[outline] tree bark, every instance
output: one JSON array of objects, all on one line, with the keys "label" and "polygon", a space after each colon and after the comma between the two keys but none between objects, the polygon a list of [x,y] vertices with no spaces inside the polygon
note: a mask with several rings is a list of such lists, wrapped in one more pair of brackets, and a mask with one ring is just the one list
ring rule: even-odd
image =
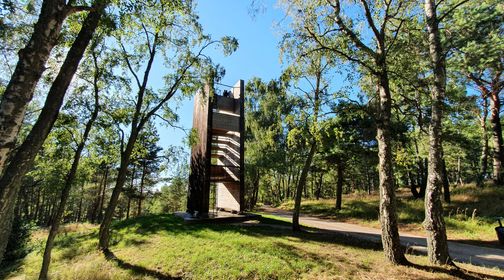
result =
[{"label": "tree bark", "polygon": [[130,215],[131,201],[131,197],[133,196],[134,190],[134,183],[136,172],[136,166],[134,163],[133,168],[133,169],[131,173],[131,179],[130,186],[129,190],[127,194],[128,199],[127,203],[126,212],[126,219],[129,219]]},{"label": "tree bark", "polygon": [[79,202],[77,218],[76,217],[76,222],[79,223],[81,222],[82,212],[84,196],[84,190],[85,182],[83,182],[81,186],[81,190]]},{"label": "tree bark", "polygon": [[424,159],[420,159],[419,163],[418,161],[419,169],[419,188],[420,186],[419,197],[422,199],[426,198],[425,197],[427,183],[428,169],[428,159],[426,158]]},{"label": "tree bark", "polygon": [[428,176],[425,200],[425,217],[424,226],[427,232],[428,257],[430,262],[434,264],[451,264],[452,262],[449,255],[445,225],[443,215],[443,207],[441,201],[441,190],[443,186],[443,162],[442,139],[442,121],[443,111],[442,109],[445,96],[446,84],[446,73],[445,58],[442,49],[435,0],[425,0],[425,10],[429,44],[429,50],[434,78],[434,83],[431,89],[431,98],[432,106],[431,119],[429,131],[429,153]]},{"label": "tree bark", "polygon": [[407,262],[401,247],[399,236],[396,211],[397,211],[394,181],[393,168],[392,142],[390,121],[391,117],[391,109],[392,107],[388,76],[385,64],[385,59],[383,56],[378,63],[381,69],[379,77],[379,103],[380,105],[379,116],[377,120],[377,135],[379,162],[379,169],[380,209],[380,220],[382,232],[382,244],[386,258],[393,264],[406,264]]},{"label": "tree bark", "polygon": [[103,215],[103,210],[105,198],[107,184],[108,180],[108,176],[109,168],[107,165],[105,168],[105,172],[104,176],[102,189],[100,190],[101,194],[99,194],[98,214],[97,219],[100,223],[101,222]]},{"label": "tree bark", "polygon": [[456,185],[463,186],[462,172],[461,167],[461,161],[460,154],[457,158],[457,162],[456,179]]},{"label": "tree bark", "polygon": [[444,201],[447,203],[451,203],[451,198],[449,182],[448,177],[448,173],[446,167],[445,158],[444,160],[444,155],[443,153],[442,166],[442,177],[443,189]]},{"label": "tree bark", "polygon": [[495,184],[502,185],[504,182],[504,171],[502,166],[503,162],[503,141],[501,124],[500,119],[500,101],[499,92],[491,90],[490,94],[491,106],[491,120],[492,128],[493,150],[493,179]]},{"label": "tree bark", "polygon": [[480,119],[480,123],[482,134],[482,148],[480,160],[480,173],[478,177],[478,186],[483,186],[486,177],[488,172],[487,170],[488,164],[488,158],[489,142],[486,124],[487,120],[488,110],[488,98],[486,94],[482,94],[482,115]]},{"label": "tree bark", "polygon": [[140,195],[138,199],[138,203],[137,216],[140,216],[142,212],[142,208],[143,194],[144,186],[145,182],[146,170],[147,161],[145,159],[143,162],[143,166],[141,179],[140,186]]},{"label": "tree bark", "polygon": [[36,122],[27,137],[14,156],[7,167],[0,181],[0,263],[3,258],[7,241],[10,234],[13,216],[14,206],[19,190],[20,184],[23,177],[32,165],[34,159],[53,126],[56,120],[63,102],[64,97],[72,79],[77,69],[84,52],[93,36],[98,24],[105,6],[102,4],[96,5],[94,11],[90,12],[84,21],[81,29],[78,35],[67,54],[58,74],[49,91],[43,108]]},{"label": "tree bark", "polygon": [[301,203],[303,188],[306,183],[307,178],[309,169],[311,165],[313,157],[316,151],[316,143],[317,142],[313,141],[310,147],[310,149],[302,170],[296,189],[294,211],[292,221],[293,231],[299,231],[300,229],[299,219]]},{"label": "tree bark", "polygon": [[337,210],[341,210],[342,208],[342,197],[343,187],[344,177],[343,179],[344,171],[344,163],[340,161],[337,164],[337,180],[336,199],[336,204],[335,206]]},{"label": "tree bark", "polygon": [[[126,211],[126,219],[129,219],[130,213],[131,201],[131,197],[132,196],[128,196],[128,199]],[[131,195],[131,193],[129,194]]]},{"label": "tree bark", "polygon": [[84,132],[81,140],[77,147],[71,167],[71,168],[67,174],[61,196],[59,205],[54,216],[53,217],[43,256],[42,266],[39,275],[39,280],[43,280],[48,279],[48,274],[52,250],[62,217],[64,213],[67,201],[69,197],[72,186],[76,176],[82,152],[83,151],[93,125],[98,116],[99,109],[98,88],[98,71],[95,57],[94,94],[94,108],[90,118],[86,124]]},{"label": "tree bark", "polygon": [[[42,4],[41,11],[33,32],[30,39],[24,48],[19,51],[19,59],[14,72],[1,98],[0,107],[0,177],[3,172],[10,153],[15,146],[17,137],[24,118],[25,112],[29,102],[32,100],[35,88],[45,69],[45,65],[53,48],[57,43],[64,20],[71,11],[70,6],[66,5],[66,1],[62,0],[45,0]],[[3,251],[0,244],[0,260]]]}]

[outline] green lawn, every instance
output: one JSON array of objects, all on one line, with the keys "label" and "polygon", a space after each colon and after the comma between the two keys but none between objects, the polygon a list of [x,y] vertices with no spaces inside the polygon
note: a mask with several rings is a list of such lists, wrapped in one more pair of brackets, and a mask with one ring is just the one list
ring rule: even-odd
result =
[{"label": "green lawn", "polygon": [[[379,245],[336,235],[309,233],[291,233],[288,222],[263,217],[259,223],[242,225],[210,224],[202,225],[186,224],[180,219],[171,215],[159,215],[142,217],[120,222],[114,226],[112,251],[117,259],[107,260],[97,249],[97,225],[81,224],[66,225],[57,239],[50,275],[52,279],[238,279],[364,279],[453,279],[454,272],[442,267],[428,267],[426,257],[418,256],[407,256],[411,261],[417,264],[416,268],[392,266],[385,262]],[[31,244],[33,251],[24,259],[0,272],[0,278],[15,279],[33,279],[37,276],[41,261],[41,254],[47,232],[42,229],[33,234]],[[463,264],[464,269],[471,271],[471,275],[484,278],[502,274],[502,271],[479,268]]]},{"label": "green lawn", "polygon": [[[449,239],[463,241],[469,243],[492,246],[499,246],[494,228],[498,225],[495,217],[504,216],[504,188],[494,187],[476,188],[473,184],[452,189],[452,204],[444,204],[446,225]],[[302,202],[301,210],[302,214],[310,214],[316,216],[366,225],[374,227],[379,227],[378,217],[379,213],[379,195],[362,195],[352,194],[343,196],[343,207],[339,211],[334,208],[334,199],[306,200]],[[398,192],[398,211],[400,231],[411,232],[417,234],[423,234],[422,224],[424,217],[424,201],[412,199],[409,190],[403,189]],[[286,210],[293,210],[293,202],[289,201],[279,207]],[[474,220],[472,213],[476,210]]]}]

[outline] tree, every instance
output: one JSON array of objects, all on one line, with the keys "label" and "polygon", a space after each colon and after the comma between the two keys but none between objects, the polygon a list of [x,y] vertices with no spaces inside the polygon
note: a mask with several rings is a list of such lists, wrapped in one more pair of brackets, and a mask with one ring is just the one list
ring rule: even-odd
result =
[{"label": "tree", "polygon": [[252,210],[259,198],[261,187],[261,183],[271,174],[275,173],[285,175],[290,178],[285,182],[285,190],[279,192],[275,197],[280,200],[286,197],[291,184],[289,179],[292,177],[289,171],[294,164],[287,164],[288,160],[287,136],[288,130],[284,121],[290,114],[294,105],[291,98],[287,95],[287,91],[286,84],[280,80],[273,80],[266,83],[258,78],[253,78],[246,84],[245,107],[245,117],[246,135],[245,146],[247,147],[245,151],[246,193],[246,208]]},{"label": "tree", "polygon": [[[288,79],[294,81],[294,87],[301,92],[304,105],[300,108],[305,111],[303,115],[306,116],[306,124],[302,124],[302,128],[297,128],[289,131],[288,140],[295,145],[302,145],[306,144],[308,150],[295,191],[294,209],[292,223],[294,231],[300,231],[299,219],[302,195],[313,159],[319,145],[320,138],[319,133],[319,116],[321,108],[321,102],[328,90],[328,84],[325,77],[331,66],[332,62],[330,57],[323,52],[314,52],[303,56],[299,51],[298,46],[286,41],[284,44],[286,48],[293,47],[294,56],[298,55],[284,75],[288,75]],[[300,80],[308,81],[309,86],[309,90],[303,90],[298,84]],[[300,139],[308,139],[307,143],[295,143]],[[304,126],[306,134],[302,132]]]},{"label": "tree", "polygon": [[103,67],[99,65],[98,58],[98,51],[104,51],[96,48],[100,43],[97,39],[93,44],[90,51],[93,63],[93,74],[92,81],[94,102],[90,117],[87,121],[81,138],[77,145],[70,169],[66,175],[64,185],[62,190],[59,204],[55,213],[52,218],[49,234],[47,238],[46,244],[44,252],[42,266],[39,275],[39,279],[48,279],[48,273],[51,260],[51,254],[55,239],[58,232],[59,226],[66,207],[67,202],[70,195],[70,191],[74,183],[77,173],[82,154],[92,128],[98,116],[100,108],[99,100],[101,79],[103,79],[104,72]]},{"label": "tree", "polygon": [[[482,132],[481,177],[485,176],[488,145],[488,137],[486,131],[486,123],[488,102],[490,98],[493,152],[493,179],[496,184],[504,184],[504,153],[500,114],[501,99],[500,95],[504,87],[504,46],[504,40],[501,32],[504,20],[504,11],[499,5],[499,1],[490,0],[479,2],[459,2],[465,4],[463,8],[456,9],[444,17],[445,25],[450,32],[449,41],[453,54],[449,59],[449,68],[461,78],[462,82],[468,81],[472,85],[480,92],[482,103],[482,115],[481,120]],[[457,5],[453,2],[452,6]]]},{"label": "tree", "polygon": [[359,5],[351,3],[352,13],[356,12],[363,15],[368,26],[364,33],[372,35],[372,41],[368,43],[357,30],[352,21],[347,20],[353,15],[341,5],[341,1],[317,1],[293,1],[287,4],[290,15],[293,19],[294,28],[316,43],[320,49],[331,52],[345,61],[354,65],[362,72],[370,76],[375,84],[378,99],[377,122],[377,136],[379,152],[380,200],[380,221],[382,229],[382,242],[387,259],[394,264],[406,264],[407,262],[400,244],[397,221],[393,166],[391,135],[391,118],[392,98],[389,81],[388,62],[394,51],[394,42],[398,35],[411,7],[410,3],[402,1],[392,1],[381,3],[372,3],[365,0],[361,0]]},{"label": "tree", "polygon": [[75,73],[82,57],[97,28],[107,3],[106,1],[97,0],[93,5],[92,11],[88,14],[84,20],[80,31],[68,52],[64,62],[61,67],[57,76],[52,84],[47,96],[44,106],[36,122],[25,140],[15,153],[0,180],[0,263],[5,250],[6,243],[10,234],[15,202],[17,199],[21,180],[31,166],[35,157],[49,133],[56,120],[66,92]]},{"label": "tree", "polygon": [[428,176],[425,200],[425,217],[424,226],[428,233],[427,238],[428,255],[430,262],[437,264],[443,264],[452,263],[449,255],[448,248],[445,225],[443,215],[443,207],[441,201],[441,190],[443,186],[443,159],[442,136],[442,122],[443,112],[442,108],[445,96],[446,86],[446,65],[445,56],[441,41],[441,35],[439,29],[440,20],[437,14],[437,5],[434,0],[425,0],[424,8],[425,10],[427,30],[429,45],[429,52],[432,66],[433,76],[433,85],[431,91],[432,109],[430,126],[429,131],[429,155]]},{"label": "tree", "polygon": [[[338,211],[342,209],[342,201],[343,187],[345,179],[345,172],[347,165],[356,167],[361,165],[358,161],[368,158],[369,152],[373,153],[376,148],[375,131],[376,131],[375,124],[368,112],[369,108],[362,104],[357,104],[343,101],[334,105],[331,111],[336,112],[336,116],[321,123],[322,155],[325,161],[330,166],[335,165],[337,174],[336,189],[336,198],[335,207]],[[370,165],[364,164],[363,168],[368,170]]]},{"label": "tree", "polygon": [[[2,175],[11,151],[15,146],[17,137],[23,121],[26,109],[33,96],[36,85],[45,69],[45,65],[53,48],[58,42],[61,29],[66,18],[73,13],[85,10],[89,10],[89,7],[75,6],[73,1],[57,0],[44,0],[42,5],[38,21],[36,23],[31,37],[24,48],[19,51],[19,60],[7,86],[1,97],[0,106],[0,175]],[[2,246],[0,244],[0,261],[3,254]]]}]

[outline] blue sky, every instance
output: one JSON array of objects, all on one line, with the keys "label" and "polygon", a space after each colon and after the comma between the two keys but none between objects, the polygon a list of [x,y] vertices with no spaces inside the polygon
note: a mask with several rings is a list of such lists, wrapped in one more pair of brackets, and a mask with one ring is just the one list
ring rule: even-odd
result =
[{"label": "blue sky", "polygon": [[[280,37],[274,27],[274,23],[282,20],[284,16],[282,11],[275,7],[276,0],[261,0],[264,9],[253,17],[249,12],[252,0],[199,0],[197,6],[198,15],[205,32],[215,38],[226,36],[232,36],[238,39],[240,45],[238,50],[229,57],[224,57],[219,50],[210,50],[207,54],[211,56],[215,63],[222,65],[226,70],[226,74],[222,82],[223,84],[234,85],[237,80],[242,79],[246,82],[253,77],[259,77],[266,81],[279,76],[281,69],[278,44]],[[171,145],[181,145],[186,133],[180,130],[162,126],[159,130],[161,147],[166,148]],[[192,127],[193,99],[187,99],[178,104],[178,111],[181,126],[188,129]]]}]

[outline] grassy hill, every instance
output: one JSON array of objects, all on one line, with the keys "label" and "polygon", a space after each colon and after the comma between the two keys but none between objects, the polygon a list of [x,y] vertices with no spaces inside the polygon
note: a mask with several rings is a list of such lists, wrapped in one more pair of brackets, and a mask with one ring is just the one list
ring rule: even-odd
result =
[{"label": "grassy hill", "polygon": [[[465,278],[496,278],[502,271],[463,265],[468,272],[459,273],[444,267],[428,267],[426,257],[418,256],[407,256],[416,265],[412,267],[399,267],[390,265],[385,261],[379,245],[346,238],[342,236],[306,232],[293,234],[289,228],[290,223],[272,219],[267,217],[256,223],[231,225],[219,224],[191,225],[172,215],[158,215],[136,218],[116,223],[114,227],[112,251],[115,257],[106,259],[97,249],[97,226],[89,224],[74,224],[65,226],[57,239],[50,275],[51,279],[313,279],[453,279],[461,276]],[[34,232],[30,245],[33,251],[24,259],[0,271],[0,278],[15,279],[35,279],[38,274],[46,233],[46,229]]]}]

